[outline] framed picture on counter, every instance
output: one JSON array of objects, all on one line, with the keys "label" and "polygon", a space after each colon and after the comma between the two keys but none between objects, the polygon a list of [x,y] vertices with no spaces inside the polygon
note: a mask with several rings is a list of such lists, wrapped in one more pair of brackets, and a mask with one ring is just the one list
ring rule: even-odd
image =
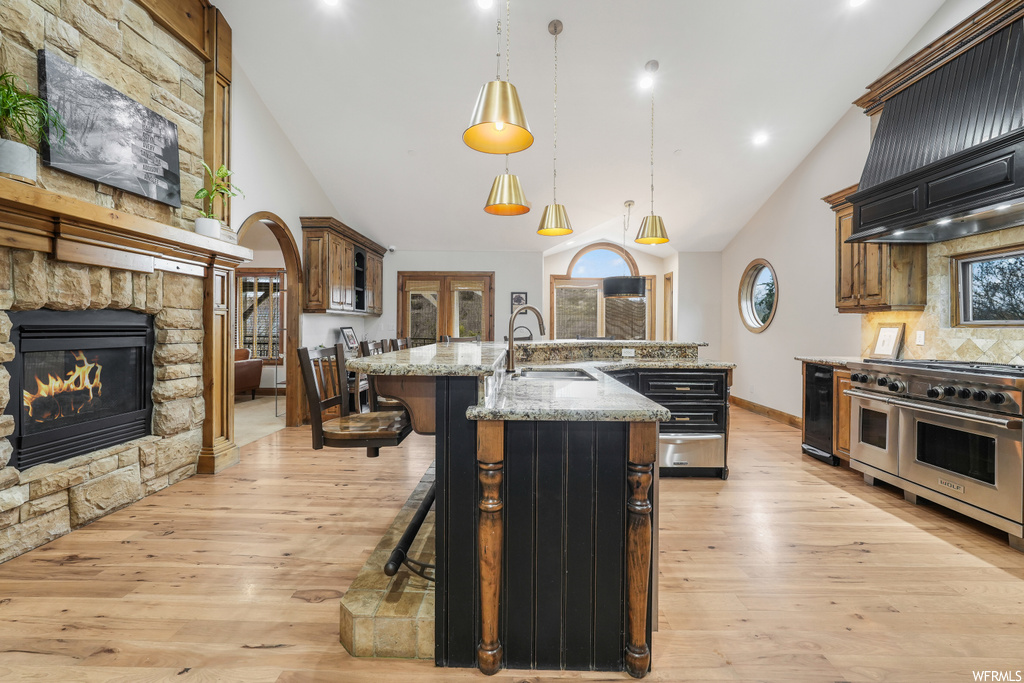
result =
[{"label": "framed picture on counter", "polygon": [[898,358],[902,345],[905,328],[905,323],[885,323],[878,325],[876,330],[876,334],[869,357],[873,359],[894,359]]},{"label": "framed picture on counter", "polygon": [[528,302],[527,292],[511,292],[511,307],[510,312],[515,310],[514,309],[518,306],[527,304]]},{"label": "framed picture on counter", "polygon": [[352,351],[356,351],[359,345],[357,336],[353,327],[341,327],[341,331],[342,339],[346,346],[347,350]]}]

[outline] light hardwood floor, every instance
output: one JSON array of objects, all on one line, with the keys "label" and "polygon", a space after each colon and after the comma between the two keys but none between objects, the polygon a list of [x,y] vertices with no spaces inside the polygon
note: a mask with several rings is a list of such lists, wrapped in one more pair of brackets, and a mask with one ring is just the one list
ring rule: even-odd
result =
[{"label": "light hardwood floor", "polygon": [[[309,429],[286,429],[243,448],[241,463],[217,476],[196,476],[0,567],[0,681],[195,681],[391,683],[486,679],[474,670],[442,670],[425,661],[360,660],[349,657],[338,642],[339,599],[432,459],[432,439],[413,435],[401,449],[385,449],[378,460],[367,460],[362,450],[309,450]],[[659,632],[654,635],[652,681],[889,681],[908,682],[973,681],[972,670],[1024,671],[1024,555],[1008,548],[1002,534],[931,506],[913,507],[892,489],[866,487],[857,472],[827,466],[799,454],[798,431],[741,410],[733,410],[730,480],[662,480]],[[625,674],[520,671],[498,673],[496,681],[630,680]]]}]

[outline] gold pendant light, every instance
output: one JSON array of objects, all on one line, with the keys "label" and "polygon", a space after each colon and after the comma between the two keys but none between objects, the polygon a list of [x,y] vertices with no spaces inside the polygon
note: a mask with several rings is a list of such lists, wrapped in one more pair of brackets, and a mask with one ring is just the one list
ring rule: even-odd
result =
[{"label": "gold pendant light", "polygon": [[551,21],[548,26],[548,30],[554,37],[554,66],[553,147],[553,203],[545,207],[543,211],[537,233],[546,236],[559,236],[569,234],[573,231],[564,206],[557,203],[557,64],[557,39],[563,28],[562,22],[556,19]]},{"label": "gold pendant light", "polygon": [[484,211],[492,215],[509,216],[521,215],[529,212],[531,207],[522,189],[518,176],[510,174],[508,170],[508,158],[506,154],[506,172],[496,177],[494,181]]},{"label": "gold pendant light", "polygon": [[[496,73],[496,78],[482,87],[478,96],[469,125],[462,136],[464,141],[471,149],[490,154],[509,154],[524,150],[532,145],[534,138],[524,113],[515,87],[509,81],[510,13],[510,0],[506,0],[506,17],[505,80],[500,80],[500,73]],[[499,54],[498,69],[500,72],[500,45],[501,23],[499,18],[498,24]]]},{"label": "gold pendant light", "polygon": [[[643,218],[640,228],[634,242],[642,244],[660,244],[670,242],[662,218],[654,214],[654,86],[652,82],[651,89],[651,150],[650,154],[651,172],[651,214]],[[645,66],[646,71],[652,74],[658,70],[658,61],[650,60]]]}]

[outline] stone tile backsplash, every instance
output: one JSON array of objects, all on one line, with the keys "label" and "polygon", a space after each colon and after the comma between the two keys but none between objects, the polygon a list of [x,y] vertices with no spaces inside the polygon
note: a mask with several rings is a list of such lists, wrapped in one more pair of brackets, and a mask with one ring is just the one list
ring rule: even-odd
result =
[{"label": "stone tile backsplash", "polygon": [[[936,359],[999,363],[1024,364],[1024,327],[989,328],[953,327],[951,319],[951,256],[1003,247],[1024,246],[1024,225],[1012,228],[928,245],[927,305],[924,311],[884,312],[865,314],[862,319],[862,354],[869,355],[878,323],[904,322],[906,326],[902,357],[917,359]],[[925,332],[925,344],[919,347],[915,342],[918,330]]]}]

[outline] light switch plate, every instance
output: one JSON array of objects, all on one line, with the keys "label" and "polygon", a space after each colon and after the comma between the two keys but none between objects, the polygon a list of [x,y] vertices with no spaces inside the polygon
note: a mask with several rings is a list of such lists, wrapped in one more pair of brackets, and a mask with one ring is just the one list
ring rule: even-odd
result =
[{"label": "light switch plate", "polygon": [[922,330],[916,332],[916,345],[921,346],[925,344],[925,332]]},{"label": "light switch plate", "polygon": [[621,353],[622,357],[635,357],[635,349],[629,348],[622,348]]}]

